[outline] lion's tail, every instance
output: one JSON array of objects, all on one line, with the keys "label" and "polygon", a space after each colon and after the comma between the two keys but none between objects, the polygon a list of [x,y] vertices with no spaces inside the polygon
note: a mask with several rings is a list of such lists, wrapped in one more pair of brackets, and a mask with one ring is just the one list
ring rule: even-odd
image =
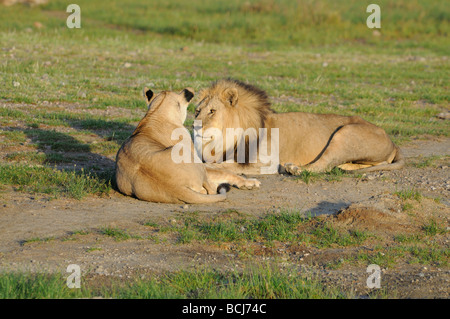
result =
[{"label": "lion's tail", "polygon": [[399,147],[396,147],[396,154],[392,162],[393,163],[386,164],[376,165],[365,168],[347,171],[346,172],[359,174],[360,173],[366,173],[370,172],[383,170],[388,171],[400,169],[404,167],[405,165],[405,160],[404,156]]},{"label": "lion's tail", "polygon": [[178,196],[179,200],[183,201],[184,202],[194,204],[209,203],[213,203],[225,200],[227,196],[226,197],[226,192],[220,191],[220,194],[203,194],[195,191],[187,187],[183,187]]}]

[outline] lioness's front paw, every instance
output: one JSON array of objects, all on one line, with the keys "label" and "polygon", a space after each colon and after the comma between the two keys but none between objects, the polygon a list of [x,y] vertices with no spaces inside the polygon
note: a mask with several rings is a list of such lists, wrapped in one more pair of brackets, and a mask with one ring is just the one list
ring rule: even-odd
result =
[{"label": "lioness's front paw", "polygon": [[301,169],[296,165],[291,163],[286,163],[284,166],[286,172],[292,175],[299,175],[301,173]]},{"label": "lioness's front paw", "polygon": [[259,180],[251,178],[252,179],[245,179],[245,180],[242,184],[238,186],[241,189],[250,189],[259,188],[261,183]]}]

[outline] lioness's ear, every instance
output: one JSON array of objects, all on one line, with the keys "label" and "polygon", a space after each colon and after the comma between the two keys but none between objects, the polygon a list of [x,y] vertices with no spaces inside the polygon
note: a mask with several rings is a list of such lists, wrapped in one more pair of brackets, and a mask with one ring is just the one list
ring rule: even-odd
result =
[{"label": "lioness's ear", "polygon": [[232,106],[235,106],[238,100],[238,92],[236,88],[227,88],[227,89],[223,91],[223,99],[227,102]]},{"label": "lioness's ear", "polygon": [[146,86],[143,91],[144,98],[146,99],[147,103],[150,103],[151,100],[154,95],[153,91],[149,89]]},{"label": "lioness's ear", "polygon": [[182,93],[185,98],[187,102],[190,102],[194,96],[194,90],[190,88],[185,88],[182,92]]}]

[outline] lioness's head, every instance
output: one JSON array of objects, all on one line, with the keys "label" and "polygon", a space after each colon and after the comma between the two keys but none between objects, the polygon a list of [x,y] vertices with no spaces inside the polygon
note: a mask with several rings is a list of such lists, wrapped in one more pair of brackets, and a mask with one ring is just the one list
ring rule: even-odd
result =
[{"label": "lioness's head", "polygon": [[193,89],[187,88],[178,93],[169,91],[163,91],[158,94],[154,94],[152,90],[144,87],[144,96],[148,105],[148,109],[146,117],[154,117],[161,116],[166,122],[170,122],[179,125],[183,125],[187,115],[187,108],[194,95]]},{"label": "lioness's head", "polygon": [[[267,115],[271,112],[269,100],[265,92],[255,87],[236,80],[227,79],[215,82],[208,88],[203,90],[200,94],[198,104],[195,112],[194,131],[195,145],[198,153],[207,148],[212,149],[220,144],[221,153],[225,156],[227,146],[233,148],[239,143],[243,141],[242,136],[236,135],[233,141],[226,142],[227,128],[240,129],[244,132],[251,127],[257,131],[263,127]],[[218,159],[216,153],[211,157],[203,151],[203,157],[206,162],[212,162]],[[218,141],[218,135],[221,141]]]}]

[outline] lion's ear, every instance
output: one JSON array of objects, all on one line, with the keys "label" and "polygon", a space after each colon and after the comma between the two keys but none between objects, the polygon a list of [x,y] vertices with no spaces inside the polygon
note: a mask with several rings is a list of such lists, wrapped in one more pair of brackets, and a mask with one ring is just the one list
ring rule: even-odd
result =
[{"label": "lion's ear", "polygon": [[143,91],[144,98],[146,99],[147,103],[151,103],[150,102],[152,99],[154,95],[153,91],[149,89],[146,86]]},{"label": "lion's ear", "polygon": [[238,99],[238,92],[236,88],[227,88],[227,89],[223,91],[223,99],[227,102],[232,106],[236,106]]},{"label": "lion's ear", "polygon": [[182,93],[185,98],[187,102],[190,102],[194,96],[194,90],[190,88],[185,88],[182,92]]}]

